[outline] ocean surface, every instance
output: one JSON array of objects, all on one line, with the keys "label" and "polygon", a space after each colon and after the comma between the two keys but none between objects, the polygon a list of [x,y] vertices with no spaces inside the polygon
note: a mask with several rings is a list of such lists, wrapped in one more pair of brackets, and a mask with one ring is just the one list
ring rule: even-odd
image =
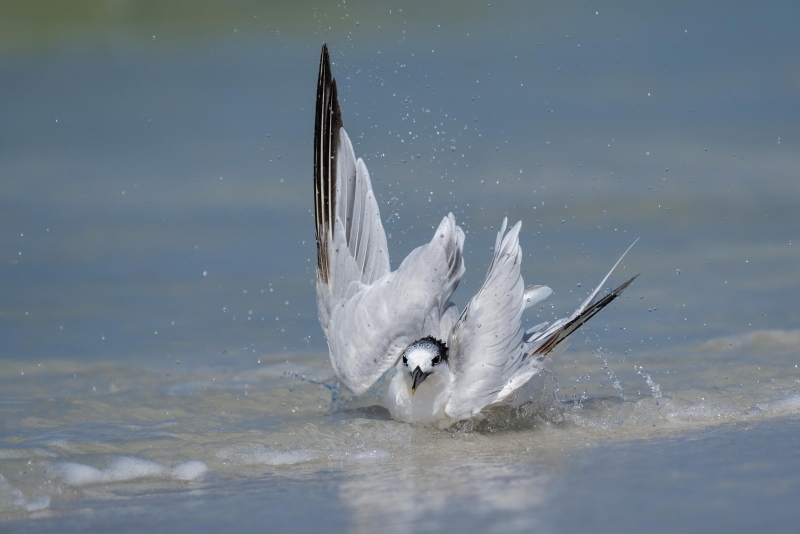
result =
[{"label": "ocean surface", "polygon": [[[0,532],[217,532],[224,528],[278,532],[795,532],[800,518],[800,123],[800,6],[789,2],[561,3],[414,2],[391,6],[358,1],[326,5],[107,2],[74,5],[47,1],[0,6]],[[525,284],[548,284],[555,293],[524,317],[531,325],[569,315],[631,243],[639,238],[608,285],[641,275],[624,294],[572,337],[570,348],[554,360],[542,395],[517,410],[499,409],[446,429],[394,422],[381,405],[386,380],[358,399],[336,386],[316,312],[312,176],[313,113],[320,46],[329,45],[346,129],[371,173],[395,268],[411,249],[428,241],[442,217],[452,211],[466,234],[466,275],[454,298],[463,307],[484,279],[500,222],[520,220]]]}]

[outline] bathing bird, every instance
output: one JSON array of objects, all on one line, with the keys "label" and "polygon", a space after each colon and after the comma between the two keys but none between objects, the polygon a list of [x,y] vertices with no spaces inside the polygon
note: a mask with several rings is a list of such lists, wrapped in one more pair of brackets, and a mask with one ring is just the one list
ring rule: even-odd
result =
[{"label": "bathing bird", "polygon": [[507,219],[501,223],[486,278],[461,313],[450,300],[465,271],[463,253],[465,235],[451,212],[443,218],[429,241],[410,252],[395,271],[390,268],[388,245],[377,202],[364,160],[355,157],[353,146],[344,127],[327,46],[322,47],[316,96],[314,144],[314,205],[317,251],[317,274],[316,291],[319,320],[328,343],[331,364],[339,381],[354,394],[363,394],[394,366],[394,372],[387,390],[386,405],[392,417],[400,421],[443,424],[474,418],[488,407],[511,401],[511,396],[545,368],[549,354],[582,325],[620,295],[637,276],[599,297],[600,292],[625,253],[571,316],[525,329],[522,324],[523,311],[547,298],[553,291],[544,285],[525,286],[521,274],[522,253],[519,242],[520,221],[508,229]]}]

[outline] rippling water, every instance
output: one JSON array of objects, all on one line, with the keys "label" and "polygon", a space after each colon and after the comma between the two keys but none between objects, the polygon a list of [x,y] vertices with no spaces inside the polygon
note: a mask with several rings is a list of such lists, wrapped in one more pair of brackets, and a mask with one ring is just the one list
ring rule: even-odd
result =
[{"label": "rippling water", "polygon": [[[234,8],[145,13],[125,3],[45,21],[21,8],[8,11],[16,29],[2,38],[0,229],[0,530],[218,530],[226,525],[282,531],[436,531],[460,527],[476,531],[792,531],[797,523],[800,359],[798,216],[798,129],[797,8],[703,4],[652,9],[629,4],[530,7],[410,5],[401,11],[348,3],[331,9],[297,8],[278,16],[255,2]],[[455,297],[461,307],[482,281],[501,219],[521,220],[526,283],[548,283],[556,292],[526,320],[540,322],[569,314],[635,237],[641,237],[614,279],[642,273],[624,295],[572,338],[572,347],[555,361],[543,394],[519,410],[494,410],[485,419],[442,429],[393,422],[381,405],[383,383],[358,399],[336,389],[315,310],[313,219],[310,194],[313,99],[321,42],[330,45],[347,129],[370,170],[396,265],[451,210],[466,231],[466,276]]]}]

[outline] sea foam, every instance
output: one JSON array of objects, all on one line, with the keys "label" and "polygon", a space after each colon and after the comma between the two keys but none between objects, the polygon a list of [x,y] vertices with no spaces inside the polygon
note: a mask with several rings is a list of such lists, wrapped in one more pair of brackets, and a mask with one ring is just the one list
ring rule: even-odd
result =
[{"label": "sea foam", "polygon": [[205,475],[209,471],[202,461],[187,461],[172,468],[151,460],[129,456],[123,456],[115,459],[104,468],[100,469],[88,465],[75,462],[67,462],[61,463],[56,466],[57,471],[68,484],[79,486],[101,483],[129,481],[144,478],[168,478],[185,481],[195,480]]}]

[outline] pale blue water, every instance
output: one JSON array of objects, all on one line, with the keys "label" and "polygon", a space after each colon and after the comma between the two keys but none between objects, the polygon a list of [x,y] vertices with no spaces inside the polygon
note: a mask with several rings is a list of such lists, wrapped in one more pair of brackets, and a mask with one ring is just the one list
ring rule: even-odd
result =
[{"label": "pale blue water", "polygon": [[[283,9],[257,4],[155,7],[118,3],[59,12],[54,2],[38,10],[0,6],[0,350],[0,531],[216,531],[226,526],[273,531],[440,531],[456,527],[476,531],[663,531],[792,532],[797,523],[800,357],[798,159],[800,71],[796,64],[798,7],[787,4],[589,5],[414,4],[392,7],[348,2],[338,6]],[[625,295],[575,336],[571,349],[555,363],[558,402],[548,398],[521,414],[498,413],[482,424],[443,431],[392,422],[380,407],[380,392],[332,404],[329,390],[316,382],[332,376],[315,310],[313,216],[310,210],[313,102],[321,43],[330,46],[347,128],[372,175],[395,265],[451,210],[465,230],[467,277],[455,296],[462,306],[481,283],[501,218],[521,221],[526,283],[547,283],[556,293],[529,320],[547,320],[569,314],[631,242],[640,238],[613,280],[642,273]]]}]

